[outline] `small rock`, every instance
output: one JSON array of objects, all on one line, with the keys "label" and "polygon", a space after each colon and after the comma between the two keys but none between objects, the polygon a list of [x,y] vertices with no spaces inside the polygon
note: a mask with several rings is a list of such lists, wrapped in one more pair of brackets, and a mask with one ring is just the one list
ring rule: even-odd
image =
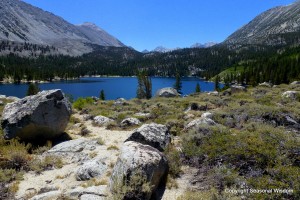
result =
[{"label": "small rock", "polygon": [[90,160],[89,153],[94,150],[95,150],[97,145],[97,141],[84,138],[63,142],[53,147],[48,151],[43,154],[43,156],[52,155],[60,157],[64,160],[64,163],[75,163],[84,162],[88,160]]},{"label": "small rock", "polygon": [[291,85],[300,85],[300,81],[295,81],[290,84]]},{"label": "small rock", "polygon": [[76,179],[77,181],[81,181],[90,180],[90,179],[95,177],[99,177],[105,172],[107,168],[103,160],[99,160],[98,158],[86,162],[81,166],[79,168],[76,172]]},{"label": "small rock", "polygon": [[48,152],[48,153],[59,152],[79,152],[83,151],[84,148],[88,145],[89,141],[89,140],[82,138],[79,139],[63,142],[51,148]]},{"label": "small rock", "polygon": [[102,185],[98,186],[94,186],[86,188],[84,188],[80,186],[75,188],[71,190],[66,192],[66,195],[72,198],[76,198],[76,199],[83,195],[90,194],[105,197],[107,196],[107,191],[106,193],[107,186],[105,185]]},{"label": "small rock", "polygon": [[287,91],[283,93],[282,96],[284,98],[288,98],[294,100],[297,98],[298,92],[296,91]]},{"label": "small rock", "polygon": [[47,186],[42,188],[41,188],[38,193],[39,194],[46,193],[52,191],[57,191],[58,189],[57,188],[52,186],[48,187]]},{"label": "small rock", "polygon": [[219,94],[219,92],[215,91],[211,92],[209,92],[206,94],[213,96],[218,96]]},{"label": "small rock", "polygon": [[51,191],[49,192],[37,195],[31,198],[30,200],[50,200],[57,199],[61,196],[61,192],[59,191]]},{"label": "small rock", "polygon": [[0,95],[0,99],[6,99],[6,95]]},{"label": "small rock", "polygon": [[108,123],[114,121],[109,118],[104,116],[96,116],[95,118],[94,116],[93,122],[94,124],[101,127],[102,126],[104,126],[108,124]]},{"label": "small rock", "polygon": [[1,99],[0,101],[0,106],[3,106],[4,104],[4,103]]},{"label": "small rock", "polygon": [[213,114],[209,112],[206,112],[202,114],[201,117],[202,118],[207,118],[212,119],[213,115]]},{"label": "small rock", "polygon": [[137,117],[143,117],[150,118],[151,117],[151,113],[139,113],[141,112],[133,114]]},{"label": "small rock", "polygon": [[242,92],[246,92],[247,91],[245,87],[240,85],[233,85],[229,88],[231,89],[231,94]]},{"label": "small rock", "polygon": [[105,197],[93,194],[84,194],[80,196],[80,200],[105,200],[108,198]]},{"label": "small rock", "polygon": [[118,106],[119,105],[125,105],[126,103],[126,99],[122,98],[119,98],[115,100],[114,105]]},{"label": "small rock", "polygon": [[196,119],[192,121],[186,125],[185,129],[189,129],[202,125],[215,126],[216,124],[212,119],[206,118],[198,118],[200,119]]},{"label": "small rock", "polygon": [[83,114],[83,116],[82,116],[84,121],[92,120],[95,118],[90,114]]},{"label": "small rock", "polygon": [[146,124],[135,130],[134,131],[128,138],[125,142],[129,141],[133,141],[152,146],[160,151],[163,151],[167,146],[170,142],[170,134],[168,129],[167,126],[153,123],[149,124]]},{"label": "small rock", "polygon": [[96,102],[99,101],[99,98],[94,96],[90,97]]},{"label": "small rock", "polygon": [[140,120],[136,118],[127,118],[123,120],[120,125],[123,127],[131,126],[136,125],[137,125],[141,124]]},{"label": "small rock", "polygon": [[180,96],[180,95],[177,91],[176,89],[169,87],[165,88],[163,88],[157,91],[155,96],[158,97],[173,97]]},{"label": "small rock", "polygon": [[266,87],[272,88],[271,87],[273,86],[272,83],[266,82],[262,82],[264,83],[259,84],[259,86]]}]

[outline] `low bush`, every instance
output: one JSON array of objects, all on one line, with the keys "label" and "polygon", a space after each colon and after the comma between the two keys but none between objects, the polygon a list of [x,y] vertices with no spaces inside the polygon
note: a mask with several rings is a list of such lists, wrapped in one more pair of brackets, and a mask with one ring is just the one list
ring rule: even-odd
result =
[{"label": "low bush", "polygon": [[73,104],[73,106],[75,109],[82,110],[86,105],[93,104],[94,100],[90,97],[84,98],[81,97],[77,99]]},{"label": "low bush", "polygon": [[113,198],[114,200],[125,199],[146,199],[146,198],[151,191],[153,186],[151,186],[147,179],[146,175],[142,175],[144,174],[139,170],[138,171],[131,175],[127,181],[125,177],[114,177],[115,180],[113,181],[114,183],[112,187]]}]

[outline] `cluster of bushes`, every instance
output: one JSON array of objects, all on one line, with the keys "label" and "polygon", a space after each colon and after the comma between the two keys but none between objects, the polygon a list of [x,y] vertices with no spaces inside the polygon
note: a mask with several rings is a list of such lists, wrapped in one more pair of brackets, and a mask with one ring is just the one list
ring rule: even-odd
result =
[{"label": "cluster of bushes", "polygon": [[[92,115],[103,115],[118,122],[127,117],[134,117],[137,112],[151,113],[148,117],[137,117],[144,123],[158,123],[168,125],[173,136],[179,136],[182,140],[182,152],[172,144],[166,151],[170,166],[167,188],[178,187],[176,180],[182,173],[181,166],[188,165],[199,169],[198,174],[192,181],[202,186],[205,190],[187,191],[180,199],[198,199],[195,197],[222,199],[240,199],[241,195],[225,193],[226,189],[239,189],[243,188],[264,189],[293,189],[294,193],[284,194],[274,192],[267,197],[271,199],[296,199],[300,198],[300,175],[299,127],[291,125],[289,119],[300,122],[300,103],[298,99],[293,100],[284,98],[280,95],[287,90],[299,90],[298,86],[281,85],[274,88],[262,87],[248,88],[248,92],[237,93],[230,96],[226,95],[213,96],[201,93],[182,98],[153,98],[148,100],[134,99],[122,105],[114,105],[114,101],[100,101],[96,103],[82,101],[85,109],[89,109]],[[187,132],[184,128],[191,120],[198,118],[206,111],[213,112],[213,120],[219,125],[213,126],[203,125]],[[245,194],[249,198],[265,198],[264,194],[253,194]]]}]

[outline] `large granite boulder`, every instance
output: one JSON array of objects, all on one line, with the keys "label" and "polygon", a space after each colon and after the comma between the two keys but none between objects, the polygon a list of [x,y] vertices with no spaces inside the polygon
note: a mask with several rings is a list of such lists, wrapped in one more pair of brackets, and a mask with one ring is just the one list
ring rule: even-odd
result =
[{"label": "large granite boulder", "polygon": [[[115,166],[113,170],[110,182],[110,187],[113,193],[117,193],[121,191],[121,188],[125,185],[128,190],[121,193],[119,199],[141,199],[148,200],[151,198],[156,199],[157,193],[160,183],[164,183],[167,174],[168,168],[168,163],[166,158],[163,153],[152,147],[148,145],[141,144],[133,141],[129,141],[125,142],[121,150],[121,153]],[[146,189],[148,185],[149,190]]]},{"label": "large granite boulder", "polygon": [[135,130],[134,131],[125,142],[129,141],[133,141],[138,142],[142,144],[149,145],[159,150],[159,151],[163,151],[167,146],[170,142],[170,134],[168,129],[167,126],[153,123],[149,124],[146,124]]},{"label": "large granite boulder", "polygon": [[180,96],[180,95],[177,91],[176,89],[169,87],[165,88],[163,88],[157,91],[155,96],[158,97],[173,97]]},{"label": "large granite boulder", "polygon": [[70,116],[72,112],[71,105],[67,98],[64,95],[61,90],[52,90],[39,92],[37,95],[29,96],[22,99],[6,105],[3,111],[1,125],[3,129],[5,139],[10,139],[18,137],[23,140],[29,141],[40,140],[44,140],[53,139],[60,136],[64,131],[69,121]]}]

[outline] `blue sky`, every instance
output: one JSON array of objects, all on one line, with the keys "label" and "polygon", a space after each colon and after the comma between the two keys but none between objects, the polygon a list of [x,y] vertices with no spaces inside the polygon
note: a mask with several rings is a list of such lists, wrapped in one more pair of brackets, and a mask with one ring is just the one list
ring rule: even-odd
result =
[{"label": "blue sky", "polygon": [[26,2],[62,17],[69,22],[76,24],[80,24],[84,22],[92,22],[105,30],[117,38],[125,44],[141,51],[145,49],[151,50],[160,45],[170,48],[183,47],[188,47],[197,42],[202,43],[213,41],[216,42],[222,42],[232,33],[262,12],[276,6],[288,5],[296,0],[23,0]]}]

